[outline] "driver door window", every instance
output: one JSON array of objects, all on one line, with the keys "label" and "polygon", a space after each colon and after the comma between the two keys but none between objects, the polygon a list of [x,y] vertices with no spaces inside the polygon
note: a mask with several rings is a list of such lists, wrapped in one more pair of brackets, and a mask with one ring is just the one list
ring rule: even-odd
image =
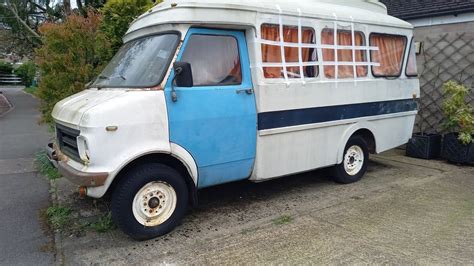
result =
[{"label": "driver door window", "polygon": [[242,72],[238,44],[237,39],[231,36],[200,35],[194,34],[189,39],[180,61],[187,62],[191,64],[194,86],[216,86],[239,85],[242,83]]}]

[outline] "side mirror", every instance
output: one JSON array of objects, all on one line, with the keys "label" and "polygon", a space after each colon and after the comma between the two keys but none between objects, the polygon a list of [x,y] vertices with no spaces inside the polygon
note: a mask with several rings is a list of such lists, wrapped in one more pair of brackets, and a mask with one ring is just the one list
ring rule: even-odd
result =
[{"label": "side mirror", "polygon": [[174,68],[175,75],[174,79],[176,80],[176,86],[179,87],[193,87],[193,80],[192,71],[190,63],[186,62],[175,62],[173,65],[173,70]]}]

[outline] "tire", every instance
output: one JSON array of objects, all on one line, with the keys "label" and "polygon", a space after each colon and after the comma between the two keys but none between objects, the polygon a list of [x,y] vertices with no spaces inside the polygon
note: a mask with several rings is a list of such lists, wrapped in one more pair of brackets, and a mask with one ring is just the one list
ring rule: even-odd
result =
[{"label": "tire", "polygon": [[345,147],[344,152],[343,158],[343,162],[333,167],[333,180],[338,183],[345,184],[350,184],[359,181],[363,177],[366,172],[369,158],[369,153],[368,146],[365,140],[360,136],[355,135],[351,137]]},{"label": "tire", "polygon": [[186,183],[184,179],[179,172],[168,166],[155,163],[140,166],[128,171],[125,177],[120,181],[112,195],[112,218],[116,225],[125,233],[134,239],[139,240],[146,240],[166,234],[174,229],[180,223],[186,212],[188,204],[188,191]]}]

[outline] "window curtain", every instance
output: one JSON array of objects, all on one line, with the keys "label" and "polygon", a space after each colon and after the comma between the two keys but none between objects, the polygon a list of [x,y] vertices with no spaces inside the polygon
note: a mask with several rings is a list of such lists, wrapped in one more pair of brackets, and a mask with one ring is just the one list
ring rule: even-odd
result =
[{"label": "window curtain", "polygon": [[[352,35],[351,31],[342,30],[338,30],[337,37],[338,41],[338,45],[348,46],[352,46]],[[334,29],[326,29],[322,31],[322,45],[334,45]],[[338,78],[353,78],[354,76],[353,66],[338,66]],[[338,62],[353,62],[353,55],[352,50],[345,50],[338,50]],[[334,49],[322,49],[323,56],[323,60],[333,62],[335,61],[335,53]],[[365,50],[355,50],[355,62],[366,62]],[[327,78],[335,78],[335,66],[324,66],[324,73]],[[355,46],[363,46],[365,42],[362,32],[355,32]],[[357,77],[366,77],[368,70],[367,66],[357,66],[356,69]]]},{"label": "window curtain", "polygon": [[379,51],[371,51],[372,62],[380,63],[380,66],[376,67],[373,67],[373,72],[375,76],[397,76],[400,74],[403,60],[403,57],[406,45],[406,38],[402,36],[387,35],[379,34],[372,34],[370,40],[371,46],[375,46],[379,48]]},{"label": "window curtain", "polygon": [[[267,63],[282,63],[280,46],[261,44],[262,52],[262,62]],[[280,41],[279,25],[262,24],[261,33],[262,39],[273,41]],[[298,28],[294,27],[284,26],[283,30],[284,42],[298,43]],[[264,67],[263,69],[265,78],[283,78],[284,76],[282,67]],[[298,48],[290,47],[285,47],[285,59],[287,63],[298,63],[299,59]],[[303,62],[312,62],[316,61],[316,56],[315,49],[307,48],[302,48],[302,54]],[[302,43],[315,43],[314,38],[314,34],[312,29],[303,27],[302,30]],[[311,66],[305,66],[303,69],[305,77],[313,77],[317,76],[317,67]],[[288,77],[291,78],[299,78],[301,74],[299,67],[287,67]]]},{"label": "window curtain", "polygon": [[409,56],[407,64],[406,75],[409,76],[417,76],[418,72],[417,70],[416,55],[415,42],[416,41],[412,40]]}]

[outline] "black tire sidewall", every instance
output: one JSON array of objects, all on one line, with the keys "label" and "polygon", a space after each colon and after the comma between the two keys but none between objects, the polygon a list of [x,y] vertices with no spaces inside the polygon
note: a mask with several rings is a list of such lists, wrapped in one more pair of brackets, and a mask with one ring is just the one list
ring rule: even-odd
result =
[{"label": "black tire sidewall", "polygon": [[[188,191],[186,183],[183,177],[175,169],[162,164],[154,163],[137,167],[127,172],[126,176],[121,181],[116,188],[112,196],[112,218],[119,228],[131,237],[138,240],[145,240],[166,234],[175,228],[181,221],[186,212],[188,204]],[[154,181],[162,181],[172,186],[176,193],[177,199],[176,207],[173,213],[168,220],[161,224],[153,227],[147,227],[139,223],[133,215],[132,207],[134,198],[140,189],[147,184]]]},{"label": "black tire sidewall", "polygon": [[[362,137],[358,136],[352,136],[348,141],[346,145],[344,150],[342,163],[337,165],[335,168],[335,174],[334,178],[336,182],[344,184],[348,184],[356,182],[360,180],[366,173],[369,159],[369,155],[368,146],[366,142]],[[344,167],[344,162],[345,156],[348,150],[351,146],[359,146],[362,150],[364,155],[364,159],[362,167],[359,172],[355,175],[349,175],[346,171]]]}]

